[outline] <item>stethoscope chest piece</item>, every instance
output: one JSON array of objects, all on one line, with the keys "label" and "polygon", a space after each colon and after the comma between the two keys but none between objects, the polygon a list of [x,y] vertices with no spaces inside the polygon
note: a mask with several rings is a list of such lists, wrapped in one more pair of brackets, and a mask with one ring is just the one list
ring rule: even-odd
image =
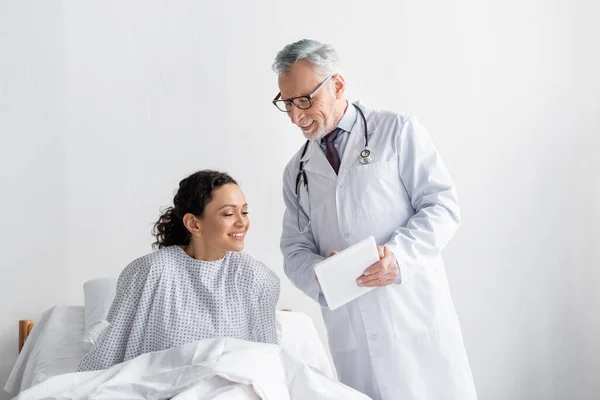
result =
[{"label": "stethoscope chest piece", "polygon": [[367,147],[365,147],[360,153],[359,159],[360,163],[364,164],[368,164],[372,162],[374,158],[374,152]]}]

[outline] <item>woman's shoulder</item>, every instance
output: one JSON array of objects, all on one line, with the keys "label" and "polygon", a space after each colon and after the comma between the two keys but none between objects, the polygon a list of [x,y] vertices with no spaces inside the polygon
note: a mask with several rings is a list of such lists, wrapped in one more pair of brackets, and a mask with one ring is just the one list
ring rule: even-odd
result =
[{"label": "woman's shoulder", "polygon": [[152,252],[143,256],[139,257],[126,266],[126,267],[121,274],[122,277],[130,276],[134,276],[138,277],[142,276],[147,276],[152,273],[160,273],[167,266],[177,262],[177,250],[176,246],[170,246]]},{"label": "woman's shoulder", "polygon": [[266,283],[271,282],[279,282],[279,277],[269,268],[263,263],[255,258],[244,252],[230,252],[230,263],[235,264],[236,268],[240,273],[249,274],[254,282],[262,282]]}]

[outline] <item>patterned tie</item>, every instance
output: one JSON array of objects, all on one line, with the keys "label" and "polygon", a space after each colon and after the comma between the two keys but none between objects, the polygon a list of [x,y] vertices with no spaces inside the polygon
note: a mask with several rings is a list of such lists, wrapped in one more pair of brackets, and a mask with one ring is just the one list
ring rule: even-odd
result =
[{"label": "patterned tie", "polygon": [[330,163],[336,174],[338,174],[339,169],[340,165],[340,159],[337,150],[334,145],[334,142],[340,132],[342,131],[341,128],[336,128],[330,133],[323,137],[323,141],[325,142],[326,146],[326,158]]}]

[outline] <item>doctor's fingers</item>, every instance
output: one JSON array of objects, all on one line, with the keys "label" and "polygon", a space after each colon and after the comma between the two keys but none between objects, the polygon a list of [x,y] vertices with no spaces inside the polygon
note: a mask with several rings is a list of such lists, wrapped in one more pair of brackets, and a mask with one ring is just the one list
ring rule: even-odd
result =
[{"label": "doctor's fingers", "polygon": [[362,287],[375,287],[386,286],[396,281],[397,277],[393,275],[395,274],[392,271],[384,273],[367,276],[362,276],[357,280],[357,284]]},{"label": "doctor's fingers", "polygon": [[385,275],[387,271],[382,261],[380,261],[374,264],[368,268],[363,272],[363,275],[359,276],[356,280],[359,284],[363,282],[372,280],[377,279]]},{"label": "doctor's fingers", "polygon": [[385,255],[385,247],[383,246],[378,245],[377,247],[379,255],[379,258],[382,259]]},{"label": "doctor's fingers", "polygon": [[357,278],[357,283],[366,282],[379,279],[389,273],[390,269],[387,264],[386,260],[381,260],[365,270],[363,274]]},{"label": "doctor's fingers", "polygon": [[363,275],[367,276],[391,269],[390,265],[394,262],[394,259],[392,253],[388,253],[385,257],[381,259],[377,262],[366,269],[363,273]]}]

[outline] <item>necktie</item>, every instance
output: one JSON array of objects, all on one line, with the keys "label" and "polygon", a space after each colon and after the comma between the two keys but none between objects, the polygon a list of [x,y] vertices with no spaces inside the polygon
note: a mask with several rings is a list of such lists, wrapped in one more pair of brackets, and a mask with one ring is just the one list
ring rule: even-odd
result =
[{"label": "necktie", "polygon": [[337,150],[334,145],[334,142],[341,130],[340,128],[336,128],[330,133],[323,137],[322,141],[324,141],[326,145],[326,149],[325,154],[327,159],[330,163],[336,174],[338,173],[340,165],[340,159]]}]

